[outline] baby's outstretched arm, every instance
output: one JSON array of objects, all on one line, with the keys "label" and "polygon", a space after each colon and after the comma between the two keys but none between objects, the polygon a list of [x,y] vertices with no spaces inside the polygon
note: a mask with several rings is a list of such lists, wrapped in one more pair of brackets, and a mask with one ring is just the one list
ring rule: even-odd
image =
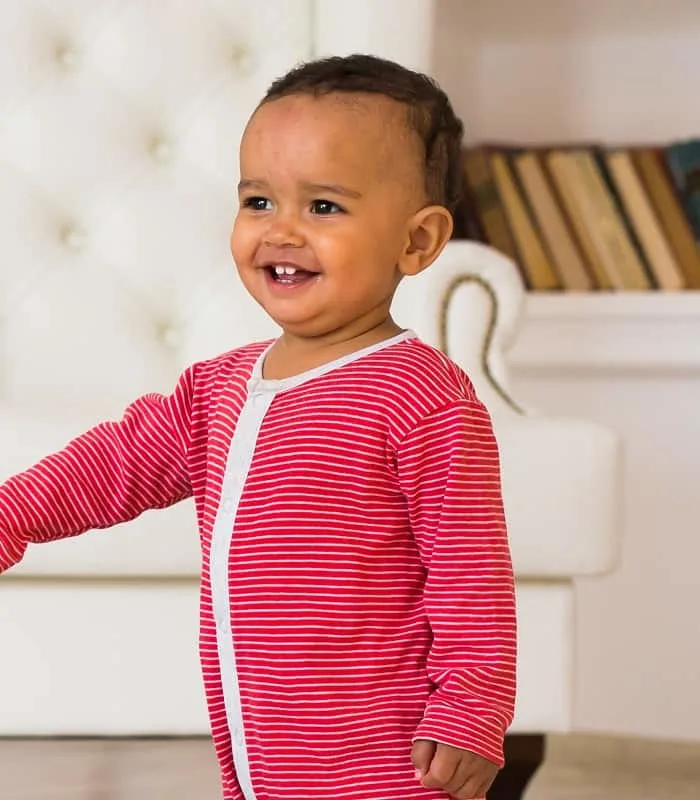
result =
[{"label": "baby's outstretched arm", "polygon": [[0,486],[0,574],[22,559],[28,545],[76,535],[91,529],[108,527],[133,519],[147,509],[166,507],[189,496],[191,492],[187,464],[194,368],[183,373],[172,395],[149,394],[128,406],[121,421],[102,423],[75,439],[62,449]]},{"label": "baby's outstretched arm", "polygon": [[[407,435],[401,445],[398,459],[399,479],[407,499],[412,529],[427,573],[424,594],[424,606],[433,637],[427,663],[428,676],[435,687],[413,742],[438,742],[435,753],[452,764],[450,748],[478,756],[461,759],[466,786],[479,787],[479,775],[485,775],[484,759],[497,767],[503,765],[503,741],[514,712],[516,665],[516,629],[514,579],[501,496],[499,455],[488,412],[477,400],[460,400],[426,417]],[[418,765],[420,772],[428,776],[426,785],[437,786],[436,779],[425,762]],[[452,772],[441,788],[454,789]],[[455,797],[473,797],[478,795],[452,792]],[[424,746],[418,746],[419,758],[424,762]],[[470,775],[469,763],[480,774]]]}]

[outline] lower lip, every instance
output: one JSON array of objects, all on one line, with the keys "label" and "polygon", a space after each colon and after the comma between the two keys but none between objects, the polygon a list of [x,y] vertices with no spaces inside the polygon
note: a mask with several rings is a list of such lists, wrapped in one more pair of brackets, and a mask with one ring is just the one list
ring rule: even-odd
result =
[{"label": "lower lip", "polygon": [[275,280],[269,270],[264,270],[267,285],[273,290],[278,292],[287,293],[294,291],[298,291],[309,287],[316,282],[319,276],[313,273],[309,277],[299,281],[291,282],[281,281]]}]

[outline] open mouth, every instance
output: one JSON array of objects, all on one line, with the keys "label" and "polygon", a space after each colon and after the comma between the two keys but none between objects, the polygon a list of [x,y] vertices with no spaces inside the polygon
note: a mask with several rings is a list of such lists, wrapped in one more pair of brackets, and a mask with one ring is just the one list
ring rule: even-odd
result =
[{"label": "open mouth", "polygon": [[318,273],[287,265],[271,265],[265,268],[269,276],[273,282],[281,286],[297,286],[308,282],[317,277]]}]

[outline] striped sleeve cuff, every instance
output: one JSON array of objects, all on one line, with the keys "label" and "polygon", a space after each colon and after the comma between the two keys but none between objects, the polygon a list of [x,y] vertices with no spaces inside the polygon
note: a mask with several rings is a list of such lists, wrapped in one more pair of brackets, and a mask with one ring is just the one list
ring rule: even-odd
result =
[{"label": "striped sleeve cuff", "polygon": [[504,765],[503,746],[507,723],[496,714],[482,714],[472,713],[466,708],[456,708],[453,704],[434,700],[429,702],[423,719],[416,730],[413,740],[424,739],[450,745],[479,755],[500,767]]}]

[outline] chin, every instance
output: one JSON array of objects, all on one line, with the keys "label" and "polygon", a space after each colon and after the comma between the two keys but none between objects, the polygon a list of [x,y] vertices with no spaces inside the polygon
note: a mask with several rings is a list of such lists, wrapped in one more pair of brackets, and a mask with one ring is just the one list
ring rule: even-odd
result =
[{"label": "chin", "polygon": [[278,302],[271,301],[266,297],[258,297],[254,297],[274,323],[291,334],[302,336],[313,336],[322,334],[327,326],[319,322],[318,318],[314,319],[313,311],[298,307],[294,308],[292,303],[286,308]]},{"label": "chin", "polygon": [[308,339],[317,338],[326,335],[336,327],[331,324],[324,324],[311,320],[297,317],[290,315],[277,315],[266,309],[269,317],[282,329],[284,333],[299,338]]},{"label": "chin", "polygon": [[300,338],[314,338],[323,335],[325,331],[322,327],[301,321],[275,317],[270,315],[272,319],[282,330],[286,334]]}]

